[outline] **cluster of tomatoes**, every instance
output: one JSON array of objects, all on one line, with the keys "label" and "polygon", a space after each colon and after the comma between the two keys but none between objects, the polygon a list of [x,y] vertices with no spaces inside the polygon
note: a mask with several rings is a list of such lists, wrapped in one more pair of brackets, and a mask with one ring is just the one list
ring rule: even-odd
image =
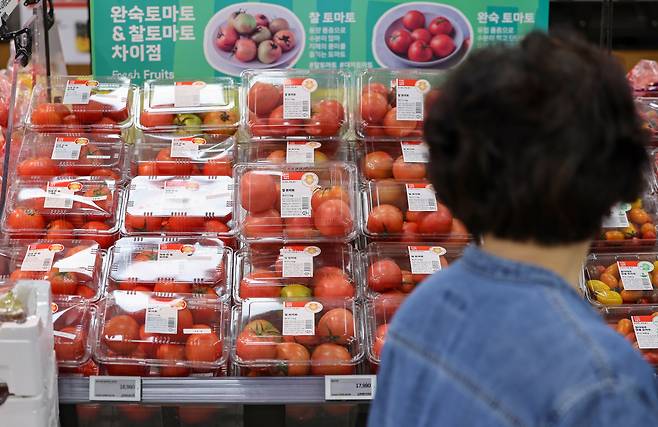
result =
[{"label": "cluster of tomatoes", "polygon": [[88,302],[83,302],[60,300],[53,304],[52,309],[53,309],[54,347],[57,359],[60,366],[77,366],[89,361],[90,353],[89,333],[93,320],[94,312]]},{"label": "cluster of tomatoes", "polygon": [[377,295],[367,306],[368,325],[368,332],[369,358],[374,367],[375,372],[379,364],[389,325],[398,309],[404,301],[407,295],[389,294]]},{"label": "cluster of tomatoes", "polygon": [[[408,259],[404,260],[402,258],[394,259],[391,257],[377,257],[371,261],[367,268],[366,281],[367,287],[372,291],[378,293],[390,293],[394,294],[409,293],[415,289],[415,287],[428,278],[430,274],[412,274]],[[441,268],[446,268],[449,264],[446,256],[440,256],[440,262]],[[400,264],[407,268],[402,270]],[[400,251],[404,250],[401,246]]]},{"label": "cluster of tomatoes", "polygon": [[338,137],[347,122],[345,109],[341,100],[336,98],[328,97],[314,101],[310,108],[310,114],[308,119],[291,119],[285,118],[283,85],[261,81],[257,81],[249,87],[247,101],[248,114],[247,127],[253,136],[262,137],[272,137],[276,138],[298,136],[323,137]]},{"label": "cluster of tomatoes", "polygon": [[381,150],[366,152],[361,165],[363,176],[367,179],[376,179],[380,180],[393,178],[394,179],[403,181],[414,180],[423,180],[428,178],[426,163],[416,162],[405,162],[403,155],[401,154],[394,159],[388,151]]},{"label": "cluster of tomatoes", "polygon": [[653,244],[656,240],[656,228],[654,215],[649,213],[644,207],[644,202],[641,198],[631,204],[630,209],[626,212],[626,216],[628,223],[628,227],[604,228],[601,233],[600,239],[607,242],[606,244],[612,244],[630,240],[630,244]]},{"label": "cluster of tomatoes", "polygon": [[[235,343],[235,359],[239,366],[247,366],[245,374],[251,376],[282,375],[287,376],[322,375],[345,375],[354,373],[355,365],[351,349],[357,345],[354,327],[355,323],[352,312],[347,305],[328,309],[329,303],[323,300],[326,309],[316,315],[315,335],[282,335],[281,328],[277,327],[269,320],[258,318],[252,319],[241,327]],[[274,312],[281,315],[281,308]]]},{"label": "cluster of tomatoes", "polygon": [[[658,349],[641,349],[638,343],[637,337],[635,333],[632,320],[629,318],[623,318],[614,323],[609,323],[610,326],[629,341],[635,349],[639,350],[646,362],[652,365],[658,366]],[[658,317],[658,312],[654,312],[649,316],[653,318]]]},{"label": "cluster of tomatoes", "polygon": [[67,132],[78,133],[89,127],[95,132],[105,133],[109,131],[115,133],[117,127],[129,119],[127,104],[119,107],[113,104],[102,103],[92,97],[87,104],[74,104],[69,107],[65,104],[61,103],[44,102],[37,105],[31,110],[30,121],[32,126],[42,131],[65,129]]},{"label": "cluster of tomatoes", "polygon": [[174,107],[174,104],[159,106],[149,111],[142,111],[140,114],[140,124],[147,131],[159,131],[176,129],[185,132],[195,133],[200,131],[212,135],[232,135],[236,132],[239,120],[239,116],[235,110],[217,111],[213,111],[202,113],[175,113],[168,110]]},{"label": "cluster of tomatoes", "polygon": [[589,263],[586,267],[586,272],[588,279],[586,284],[591,298],[605,305],[634,304],[641,304],[658,303],[658,291],[655,286],[658,286],[658,261],[644,261],[651,271],[645,273],[654,289],[652,290],[630,290],[624,289],[624,284],[621,276],[619,263],[616,259],[614,262],[607,265],[596,262]]}]

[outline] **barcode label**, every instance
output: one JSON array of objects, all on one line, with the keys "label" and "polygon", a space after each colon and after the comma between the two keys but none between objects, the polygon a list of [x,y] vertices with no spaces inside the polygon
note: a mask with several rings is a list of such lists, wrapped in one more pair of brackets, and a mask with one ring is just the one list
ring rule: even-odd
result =
[{"label": "barcode label", "polygon": [[605,218],[602,223],[602,228],[625,228],[630,226],[630,224],[627,215],[627,211],[631,208],[630,204],[626,203],[621,203],[612,207],[609,216]]},{"label": "barcode label", "polygon": [[429,163],[429,148],[424,142],[418,141],[409,141],[407,142],[401,142],[401,148],[403,159],[405,163]]},{"label": "barcode label", "polygon": [[[79,140],[77,138],[63,137],[56,137],[55,141],[51,155],[51,160],[64,160],[68,161],[73,160],[79,160],[81,152],[81,147],[86,144],[75,143]],[[88,141],[85,138],[84,141]]]},{"label": "barcode label", "polygon": [[617,264],[619,269],[623,290],[649,291],[653,290],[653,286],[649,274],[653,270],[654,266],[651,262],[643,261],[618,261]]},{"label": "barcode label", "polygon": [[285,301],[283,311],[282,334],[285,336],[297,336],[301,335],[310,336],[315,335],[315,313],[320,310],[311,310],[309,307],[313,305],[319,305],[319,303],[312,302],[308,303],[296,301]]},{"label": "barcode label", "polygon": [[373,400],[376,390],[376,375],[343,375],[329,376],[325,376],[325,400]]},{"label": "barcode label", "polygon": [[281,179],[281,218],[311,217],[311,213],[310,202],[313,190],[316,186],[319,179],[314,173],[306,172],[292,172],[288,173],[283,173]]},{"label": "barcode label", "polygon": [[641,316],[631,316],[631,318],[639,349],[658,349],[658,318],[651,315],[645,315]]},{"label": "barcode label", "polygon": [[203,144],[197,143],[196,140],[206,141],[202,138],[198,138],[182,137],[180,138],[173,138],[171,142],[171,150],[170,150],[172,158],[183,158],[196,159],[198,156],[199,146]]},{"label": "barcode label", "polygon": [[19,270],[27,272],[46,272],[51,270],[56,252],[57,253],[64,249],[61,245],[41,244],[33,244],[29,245]]},{"label": "barcode label", "polygon": [[408,249],[410,264],[412,274],[432,274],[437,271],[441,270],[440,256],[444,255],[446,251],[444,248],[436,246],[432,247],[426,246],[409,246]]},{"label": "barcode label", "polygon": [[282,259],[282,277],[299,278],[309,278],[313,277],[313,259],[315,255],[319,254],[319,248],[313,247],[302,248],[290,247],[283,247],[280,252]]},{"label": "barcode label", "polygon": [[88,104],[92,89],[98,83],[93,81],[77,80],[68,80],[66,86],[62,102],[64,104]]},{"label": "barcode label", "polygon": [[310,119],[311,113],[311,93],[317,85],[313,79],[291,79],[288,83],[284,85],[283,98],[283,119]]},{"label": "barcode label", "polygon": [[429,89],[429,82],[424,80],[396,79],[396,119],[400,121],[421,121],[424,117],[424,95]]},{"label": "barcode label", "polygon": [[315,159],[315,149],[320,147],[320,143],[312,142],[288,141],[287,143],[286,158],[286,163],[314,163]]},{"label": "barcode label", "polygon": [[437,211],[437,203],[435,194],[431,186],[423,184],[407,184],[406,187],[408,206],[408,211],[419,212],[424,212]]},{"label": "barcode label", "polygon": [[157,306],[148,306],[146,311],[145,328],[145,333],[177,334],[177,328],[178,310],[174,307],[163,305],[159,305]]}]

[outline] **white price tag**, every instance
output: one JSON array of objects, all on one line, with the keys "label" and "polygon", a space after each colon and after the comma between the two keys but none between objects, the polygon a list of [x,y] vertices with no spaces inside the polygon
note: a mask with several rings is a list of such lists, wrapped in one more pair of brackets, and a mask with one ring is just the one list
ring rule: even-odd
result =
[{"label": "white price tag", "polygon": [[295,141],[287,141],[286,159],[286,163],[314,163],[315,153],[315,149],[320,147],[320,143],[315,142]]},{"label": "white price tag", "polygon": [[604,228],[625,228],[630,226],[630,224],[627,215],[627,211],[631,210],[631,205],[627,203],[621,203],[612,207],[609,216],[603,219],[602,226]]},{"label": "white price tag", "polygon": [[406,184],[406,188],[408,205],[408,210],[415,212],[426,212],[437,211],[437,207],[436,196],[431,186],[423,183],[417,184]]},{"label": "white price tag", "polygon": [[141,401],[141,377],[102,376],[89,376],[89,401],[126,401],[137,402]]},{"label": "white price tag", "polygon": [[320,248],[313,246],[306,247],[300,246],[288,246],[281,249],[280,252],[282,259],[282,277],[299,278],[309,278],[313,277],[313,257],[320,253]]},{"label": "white price tag", "polygon": [[396,119],[400,121],[421,121],[424,117],[424,95],[430,88],[430,84],[425,80],[401,79],[396,79]]},{"label": "white price tag", "polygon": [[195,250],[193,245],[178,243],[162,243],[158,245],[157,260],[158,262],[169,261],[187,261],[194,254]]},{"label": "white price tag", "polygon": [[20,268],[21,271],[30,272],[42,272],[51,271],[55,254],[64,250],[64,247],[60,244],[35,243],[29,245]]},{"label": "white price tag", "polygon": [[73,197],[75,194],[82,186],[77,183],[57,182],[59,183],[47,183],[46,196],[44,199],[44,208],[51,209],[72,209],[73,205]]},{"label": "white price tag", "polygon": [[298,78],[294,79],[288,79],[284,85],[283,94],[283,119],[310,119],[311,113],[311,94],[317,87],[317,83],[314,79],[306,78]]},{"label": "white price tag", "polygon": [[405,163],[429,163],[429,148],[424,142],[418,141],[409,141],[407,142],[401,142],[401,148],[403,159]]},{"label": "white price tag", "polygon": [[312,192],[319,180],[316,174],[309,172],[291,172],[282,174],[281,179],[280,199],[281,203],[281,218],[311,217],[311,202]]},{"label": "white price tag", "polygon": [[291,301],[286,301],[283,308],[282,331],[282,335],[287,336],[297,336],[302,335],[307,336],[311,336],[315,335],[315,313],[322,311],[322,305],[317,302]]},{"label": "white price tag", "polygon": [[177,334],[177,328],[178,310],[174,307],[163,305],[157,306],[148,306],[146,311],[145,326],[145,333]]},{"label": "white price tag", "polygon": [[438,246],[408,246],[408,250],[412,275],[413,274],[432,274],[437,271],[441,270],[440,256],[444,255],[447,251],[443,248]]},{"label": "white price tag", "polygon": [[175,82],[174,89],[174,107],[178,108],[181,107],[198,107],[201,103],[201,89],[206,86],[204,81],[186,81],[184,82]]},{"label": "white price tag", "polygon": [[98,86],[98,82],[91,80],[68,80],[66,86],[64,96],[62,102],[64,104],[88,104],[90,99],[92,88]]},{"label": "white price tag", "polygon": [[345,375],[331,376],[325,376],[325,400],[373,400],[376,390],[376,375]]},{"label": "white price tag", "polygon": [[653,288],[649,274],[653,269],[653,264],[646,261],[617,261],[618,266],[623,289],[628,290],[644,291],[646,290],[651,291]]},{"label": "white price tag", "polygon": [[55,330],[53,333],[54,336],[59,337],[70,340],[73,340],[77,338],[77,335],[71,333],[63,332]]},{"label": "white price tag", "polygon": [[631,316],[631,318],[639,349],[658,349],[658,319],[650,315],[645,315],[641,316]]},{"label": "white price tag", "polygon": [[183,158],[196,159],[198,156],[198,151],[200,146],[206,144],[206,139],[199,137],[182,137],[178,138],[173,138],[171,142],[171,158]]},{"label": "white price tag", "polygon": [[88,138],[62,137],[56,137],[51,156],[51,160],[64,160],[68,161],[75,160],[79,160],[82,147],[88,144]]}]

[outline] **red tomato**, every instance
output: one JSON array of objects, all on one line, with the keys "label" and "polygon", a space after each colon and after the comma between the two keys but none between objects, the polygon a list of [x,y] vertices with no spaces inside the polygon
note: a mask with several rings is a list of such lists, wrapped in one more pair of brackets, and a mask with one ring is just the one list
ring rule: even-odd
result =
[{"label": "red tomato", "polygon": [[41,176],[57,176],[59,173],[59,168],[56,162],[47,157],[33,157],[35,158],[30,158],[23,161],[17,165],[17,174],[24,177]]},{"label": "red tomato", "polygon": [[[187,360],[198,362],[215,362],[221,357],[223,349],[223,343],[216,334],[211,331],[210,333],[193,334],[188,336],[185,347],[185,355]],[[201,324],[197,324],[192,326],[195,329],[211,329],[209,326]]]},{"label": "red tomato", "polygon": [[16,208],[8,214],[6,222],[9,229],[16,230],[43,230],[46,226],[46,222],[43,216],[36,211],[32,209],[20,208]]},{"label": "red tomato", "polygon": [[350,198],[346,191],[340,186],[333,186],[326,188],[319,188],[315,189],[312,195],[311,204],[312,209],[315,210],[323,203],[328,200],[335,199],[342,200],[349,204]]},{"label": "red tomato", "polygon": [[48,280],[50,281],[52,293],[56,295],[74,295],[77,290],[79,279],[76,273],[72,272],[62,272],[57,268],[52,268],[48,274]]},{"label": "red tomato", "polygon": [[328,311],[322,316],[316,327],[316,335],[320,336],[324,341],[328,341],[343,345],[347,345],[354,340],[354,320],[351,312],[342,308],[336,308]]},{"label": "red tomato", "polygon": [[332,100],[326,99],[321,101],[314,105],[313,110],[316,111],[323,110],[328,111],[334,114],[338,119],[339,124],[343,125],[342,124],[345,120],[345,112],[342,104],[336,100],[330,99]]},{"label": "red tomato", "polygon": [[[162,360],[168,361],[173,363],[177,362],[181,362],[185,360],[185,348],[183,345],[175,344],[161,344],[156,351],[156,358]],[[184,377],[189,376],[189,369],[185,367],[175,366],[160,367],[160,376],[165,377]]]},{"label": "red tomato", "polygon": [[109,108],[105,107],[104,111],[104,115],[116,122],[120,123],[126,121],[129,117],[127,107],[123,107],[119,109],[112,109],[115,107],[110,106]]},{"label": "red tomato", "polygon": [[142,176],[156,176],[158,175],[157,168],[157,163],[152,161],[148,161],[146,162],[140,162],[138,165],[138,170],[137,175]]},{"label": "red tomato", "polygon": [[351,232],[354,224],[352,214],[349,205],[342,200],[334,199],[326,201],[320,205],[314,214],[314,225],[323,236],[330,237],[336,237],[345,236]]},{"label": "red tomato", "polygon": [[256,82],[251,87],[248,92],[247,104],[249,109],[250,110],[259,116],[264,116],[268,115],[279,105],[283,102],[282,97],[282,91],[274,85],[268,83]]},{"label": "red tomato", "polygon": [[[76,116],[72,114],[68,114],[68,115],[62,117],[62,124],[67,126],[70,127],[76,127],[80,125],[81,124],[79,120]],[[68,129],[69,132],[72,129]]]},{"label": "red tomato", "polygon": [[102,336],[103,340],[109,349],[121,355],[128,355],[132,353],[137,349],[139,336],[139,324],[131,316],[125,315],[118,315],[108,320],[103,327]]},{"label": "red tomato", "polygon": [[186,406],[178,406],[178,413],[180,421],[186,424],[203,425],[210,425],[212,419],[220,418],[219,409],[213,407],[195,406],[186,405]]},{"label": "red tomato", "polygon": [[223,159],[213,159],[204,164],[202,173],[206,176],[226,176],[231,177],[233,172],[232,167],[232,162],[228,159]]},{"label": "red tomato", "polygon": [[446,35],[450,35],[453,31],[453,26],[449,20],[442,16],[440,16],[435,18],[430,22],[429,26],[429,30],[433,35],[437,35],[441,34]]},{"label": "red tomato", "polygon": [[281,335],[279,330],[274,327],[271,323],[265,320],[253,320],[247,324],[239,335],[236,344],[236,352],[237,356],[244,360],[273,359],[276,357],[277,344],[281,342]]},{"label": "red tomato", "polygon": [[417,126],[417,122],[415,121],[397,120],[397,106],[388,111],[385,116],[383,123],[386,134],[395,137],[406,137],[414,134],[421,134],[416,130]]},{"label": "red tomato", "polygon": [[284,110],[283,105],[278,105],[270,114],[268,118],[269,133],[274,136],[293,136],[303,134],[305,133],[304,126],[305,122],[301,119],[284,119]]},{"label": "red tomato", "polygon": [[428,62],[432,60],[433,56],[433,51],[428,44],[420,40],[417,40],[409,45],[407,53],[409,60],[419,62]]},{"label": "red tomato", "polygon": [[32,112],[31,116],[31,120],[34,125],[42,126],[47,125],[61,125],[63,116],[61,114],[62,110],[58,106],[58,104],[50,103],[45,103],[37,106]]},{"label": "red tomato", "polygon": [[355,293],[354,287],[343,273],[341,271],[341,274],[323,275],[319,278],[314,273],[313,292],[314,296],[319,297],[326,297],[330,298],[334,297],[349,298],[353,297]]},{"label": "red tomato", "polygon": [[406,12],[402,19],[402,24],[403,22],[404,27],[411,31],[417,29],[425,27],[425,17],[423,13],[417,10],[413,10]]},{"label": "red tomato", "polygon": [[89,175],[95,177],[104,177],[116,180],[120,180],[120,175],[116,172],[110,169],[106,168],[100,168],[92,171],[91,171]]},{"label": "red tomato", "polygon": [[451,231],[453,220],[452,215],[445,205],[439,203],[437,206],[437,211],[428,213],[422,217],[418,223],[419,233],[424,234],[447,234]]},{"label": "red tomato", "polygon": [[285,233],[287,238],[297,238],[297,239],[314,237],[317,233],[314,229],[314,224],[312,218],[301,217],[299,218],[285,218],[284,223]]},{"label": "red tomato", "polygon": [[9,275],[9,280],[17,281],[20,280],[37,280],[40,278],[40,274],[37,272],[31,272],[19,270],[15,270]]},{"label": "red tomato", "polygon": [[321,109],[312,115],[309,121],[307,129],[308,134],[312,136],[322,136],[326,137],[330,136],[334,136],[338,134],[342,125],[342,123],[337,115],[333,111],[326,109]]},{"label": "red tomato", "polygon": [[93,124],[100,121],[103,117],[103,105],[96,101],[90,100],[88,104],[76,104],[72,105],[72,110],[73,114],[77,117],[80,123],[86,125]]},{"label": "red tomato", "polygon": [[158,175],[185,176],[191,175],[194,166],[188,158],[171,158],[171,148],[169,147],[159,151],[156,157],[156,166]]},{"label": "red tomato", "polygon": [[275,375],[279,373],[288,376],[303,376],[308,375],[310,368],[310,355],[306,347],[300,344],[292,342],[285,342],[283,343],[279,343],[276,348],[276,359],[285,362],[277,363],[275,367],[272,368],[272,371]]},{"label": "red tomato", "polygon": [[[148,376],[150,369],[148,366],[139,365],[117,364],[106,365],[107,374],[114,376]],[[140,343],[136,351],[130,356],[136,360],[150,358],[153,356],[147,354],[143,349],[146,343]]]},{"label": "red tomato", "polygon": [[121,415],[127,419],[135,423],[143,423],[152,419],[159,411],[159,407],[152,407],[140,405],[117,405],[115,406]]},{"label": "red tomato", "polygon": [[269,174],[250,171],[241,176],[239,188],[241,206],[245,209],[252,213],[257,213],[269,210],[273,208],[278,198],[278,193],[276,186],[275,178]]},{"label": "red tomato", "polygon": [[140,116],[140,121],[142,125],[147,128],[162,127],[168,126],[172,126],[176,117],[174,114],[149,112],[143,111]]},{"label": "red tomato", "polygon": [[362,95],[360,102],[360,111],[361,117],[367,124],[378,124],[382,122],[389,109],[388,101],[385,96],[380,93],[374,92],[367,92]]},{"label": "red tomato", "polygon": [[375,187],[373,192],[371,193],[373,205],[377,205],[388,204],[393,205],[399,208],[403,208],[406,207],[407,201],[404,185],[399,182],[392,179],[383,179],[375,182]]},{"label": "red tomato", "polygon": [[175,232],[179,233],[188,232],[197,232],[203,230],[205,225],[203,217],[187,216],[173,216],[164,222],[164,229],[169,232]]},{"label": "red tomato", "polygon": [[58,234],[55,232],[63,230],[68,231],[75,229],[74,225],[70,222],[66,220],[61,219],[57,219],[50,222],[47,226],[47,232],[49,233]]},{"label": "red tomato", "polygon": [[443,34],[437,34],[430,41],[429,45],[432,50],[434,55],[438,58],[443,58],[448,56],[454,52],[456,48],[454,41],[450,36]]},{"label": "red tomato", "polygon": [[76,289],[76,293],[77,295],[87,299],[93,299],[96,295],[96,290],[93,289],[85,285],[79,285]]},{"label": "red tomato", "polygon": [[[96,185],[90,187],[84,192],[83,197],[87,197],[89,201],[88,204],[84,204],[83,206],[90,209],[99,209],[106,213],[109,213],[113,204],[113,196],[112,192],[108,186],[104,185]],[[96,206],[94,208],[94,203]]]},{"label": "red tomato", "polygon": [[402,235],[400,238],[401,242],[411,243],[420,241],[421,239],[418,233],[418,224],[414,222],[404,222],[402,226]]},{"label": "red tomato", "polygon": [[[399,29],[392,32],[386,39],[386,43],[390,50],[399,55],[406,55],[411,46],[414,41],[409,31],[403,29]],[[431,55],[431,49],[430,52]]]},{"label": "red tomato", "polygon": [[391,259],[386,258],[373,263],[368,267],[367,280],[368,285],[374,292],[384,292],[390,290],[397,289],[402,286],[402,271],[396,262]]},{"label": "red tomato", "polygon": [[246,238],[270,237],[277,237],[282,235],[283,231],[283,221],[278,211],[271,209],[270,210],[254,214],[247,215],[244,220],[243,227],[243,233]]},{"label": "red tomato", "polygon": [[239,117],[236,111],[230,109],[229,111],[213,112],[206,113],[203,119],[204,126],[216,129],[206,130],[206,133],[216,135],[231,135],[235,133],[237,124],[239,121]]},{"label": "red tomato", "polygon": [[362,95],[368,93],[378,93],[382,95],[386,98],[388,98],[390,91],[388,87],[382,83],[377,82],[373,82],[363,87],[362,91]]},{"label": "red tomato", "polygon": [[350,363],[352,358],[349,351],[344,347],[340,345],[331,343],[325,343],[318,346],[313,352],[311,358],[311,373],[314,375],[348,375],[354,373],[354,365]]},{"label": "red tomato", "polygon": [[368,215],[367,224],[367,229],[369,232],[378,234],[385,233],[391,233],[395,234],[403,231],[403,215],[401,210],[396,207],[391,205],[383,204],[373,208]]},{"label": "red tomato", "polygon": [[401,180],[418,180],[425,179],[427,176],[426,164],[422,163],[405,163],[403,156],[399,156],[395,161],[392,166],[392,173],[394,178]]},{"label": "red tomato", "polygon": [[262,270],[257,270],[250,273],[242,279],[240,283],[239,294],[241,299],[254,298],[278,298],[280,295],[280,291],[283,285],[279,280],[277,280],[273,272]]},{"label": "red tomato", "polygon": [[406,297],[405,294],[398,290],[393,290],[381,294],[376,297],[374,306],[375,310],[375,318],[384,320],[390,322],[396,312]]},{"label": "red tomato", "polygon": [[126,214],[125,219],[125,225],[127,230],[137,232],[151,232],[160,230],[162,226],[163,219],[159,217],[145,216],[137,216]]},{"label": "red tomato", "polygon": [[75,326],[68,326],[57,330],[60,332],[67,334],[74,335],[73,339],[67,337],[63,337],[56,334],[54,337],[54,346],[57,360],[62,361],[71,361],[71,362],[80,360],[85,354],[85,350],[86,332]]},{"label": "red tomato", "polygon": [[205,232],[216,233],[225,233],[229,232],[229,227],[221,221],[215,219],[205,220],[203,228]]},{"label": "red tomato", "polygon": [[[101,247],[101,248],[106,249],[113,245],[114,241],[116,240],[116,236],[112,234],[102,232],[112,229],[109,225],[99,221],[90,221],[81,226],[82,231],[83,230],[95,231],[98,232],[87,237],[97,242]],[[86,235],[81,233],[81,237],[86,237]]]},{"label": "red tomato", "polygon": [[393,158],[387,153],[383,151],[376,151],[369,153],[365,156],[363,164],[363,172],[366,178],[371,179],[383,179],[391,177],[394,164]]},{"label": "red tomato", "polygon": [[431,39],[432,39],[432,35],[430,31],[424,28],[417,28],[411,32],[411,35],[414,40],[420,40],[424,42],[425,43],[430,43]]},{"label": "red tomato", "polygon": [[375,333],[375,337],[372,351],[375,356],[379,359],[381,358],[381,351],[382,351],[388,329],[388,324],[383,324],[378,326]]}]

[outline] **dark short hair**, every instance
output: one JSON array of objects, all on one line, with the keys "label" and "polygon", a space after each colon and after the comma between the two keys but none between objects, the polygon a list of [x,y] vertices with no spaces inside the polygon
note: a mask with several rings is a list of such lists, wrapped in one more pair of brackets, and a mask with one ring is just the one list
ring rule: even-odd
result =
[{"label": "dark short hair", "polygon": [[633,200],[642,193],[649,161],[646,149],[648,138],[642,129],[623,70],[615,58],[571,34],[550,35],[534,31],[515,46],[493,46],[473,52],[444,82],[439,100],[430,108],[425,125],[425,133],[431,152],[430,176],[439,197],[475,235],[490,233],[497,237],[519,241],[533,241],[547,245],[576,242],[592,238],[600,228],[602,219],[616,202]]}]

